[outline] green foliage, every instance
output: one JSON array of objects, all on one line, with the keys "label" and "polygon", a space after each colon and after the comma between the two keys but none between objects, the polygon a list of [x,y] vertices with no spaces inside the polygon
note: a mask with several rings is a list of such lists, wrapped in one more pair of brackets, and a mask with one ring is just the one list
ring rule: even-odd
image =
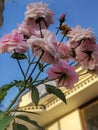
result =
[{"label": "green foliage", "polygon": [[39,68],[39,71],[40,69],[43,73],[44,69],[43,64],[39,62],[38,64]]},{"label": "green foliage", "polygon": [[59,98],[66,104],[66,99],[64,93],[59,89],[54,86],[49,84],[45,84],[46,89],[49,94],[53,94],[57,96]]},{"label": "green foliage", "polygon": [[28,129],[25,125],[13,122],[13,130],[28,130]]},{"label": "green foliage", "polygon": [[33,86],[32,85],[31,94],[31,98],[35,105],[37,106],[39,101],[39,93],[37,87]]},{"label": "green foliage", "polygon": [[5,130],[5,129],[10,123],[14,118],[14,116],[9,115],[3,112],[0,112],[0,130]]},{"label": "green foliage", "polygon": [[27,122],[33,125],[38,128],[40,129],[38,130],[44,130],[44,128],[39,125],[36,121],[32,120],[31,120],[26,116],[22,115],[19,115],[15,117],[18,118]]},{"label": "green foliage", "polygon": [[20,60],[27,59],[27,56],[25,54],[21,54],[17,52],[13,53],[15,54],[12,54],[11,58]]},{"label": "green foliage", "polygon": [[0,87],[0,102],[2,102],[2,101],[7,94],[8,90],[14,86],[15,85],[12,81],[12,83],[3,85],[4,86]]},{"label": "green foliage", "polygon": [[24,80],[21,80],[17,81],[19,80],[14,80],[15,86],[18,87],[23,87],[24,83]]}]

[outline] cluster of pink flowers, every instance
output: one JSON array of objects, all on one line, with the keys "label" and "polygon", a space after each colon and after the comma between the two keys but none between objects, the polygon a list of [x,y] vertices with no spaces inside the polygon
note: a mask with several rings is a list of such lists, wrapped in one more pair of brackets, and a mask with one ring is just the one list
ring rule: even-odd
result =
[{"label": "cluster of pink flowers", "polygon": [[93,71],[95,68],[96,67],[98,66],[98,44],[96,42],[96,38],[91,30],[92,29],[87,28],[89,29],[84,29],[79,26],[76,26],[76,27],[72,29],[73,30],[69,32],[67,36],[68,36],[69,40],[68,39],[68,43],[67,43],[70,48],[74,49],[75,53],[75,55],[74,59],[81,64],[84,69],[88,69]]},{"label": "cluster of pink flowers", "polygon": [[0,44],[0,53],[7,52],[14,52],[15,49],[17,52],[24,53],[27,51],[28,47],[27,43],[24,39],[24,38],[23,34],[19,33],[18,30],[15,30],[13,31],[9,34],[3,35],[5,36],[1,39]]},{"label": "cluster of pink flowers", "polygon": [[[84,69],[90,70],[98,74],[98,46],[96,43],[96,38],[91,29],[83,29],[82,27],[78,26],[77,26],[69,31],[66,36],[67,38],[67,42],[65,43],[59,43],[56,38],[56,34],[55,34],[47,29],[53,22],[53,18],[54,14],[50,8],[49,10],[47,5],[41,2],[36,2],[28,5],[25,13],[25,17],[23,23],[18,25],[18,28],[10,33],[1,38],[0,43],[0,53],[8,52],[11,53],[15,51],[19,53],[24,53],[28,50],[32,49],[32,54],[38,57],[39,58],[43,52],[43,54],[41,58],[41,62],[49,63],[52,66],[46,71],[49,76],[49,79],[54,80],[56,81],[57,87],[61,87],[63,86],[67,88],[71,88],[75,85],[74,84],[78,82],[78,75],[75,71],[75,68],[69,64],[70,59],[74,60],[74,61],[79,63]],[[62,16],[65,17],[65,15]]]}]

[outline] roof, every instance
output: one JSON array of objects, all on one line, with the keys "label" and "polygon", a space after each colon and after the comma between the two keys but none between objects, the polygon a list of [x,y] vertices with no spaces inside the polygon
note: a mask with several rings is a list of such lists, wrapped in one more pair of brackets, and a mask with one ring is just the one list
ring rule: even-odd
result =
[{"label": "roof", "polygon": [[[69,113],[74,110],[78,109],[81,106],[93,99],[97,97],[98,97],[98,88],[97,90],[98,84],[98,77],[97,75],[88,73],[89,74],[83,75],[82,74],[86,72],[80,67],[75,70],[81,75],[80,78],[79,82],[74,85],[76,86],[72,89],[68,90],[62,87],[62,90],[66,97],[67,101],[67,105],[66,105],[59,99],[55,96],[51,94],[49,95],[44,93],[40,100],[39,105],[37,107],[33,104],[31,99],[30,96],[30,92],[26,93],[22,96],[20,101],[19,102],[18,107],[17,109],[26,111],[37,112],[41,115],[37,116],[39,115],[33,115],[33,119],[38,121],[42,126],[46,126],[49,123],[55,120],[56,120],[64,115],[68,114]],[[27,116],[29,116],[29,118],[32,118],[32,114],[31,114]],[[29,104],[26,104],[27,103]],[[42,117],[44,118],[41,118]]]}]

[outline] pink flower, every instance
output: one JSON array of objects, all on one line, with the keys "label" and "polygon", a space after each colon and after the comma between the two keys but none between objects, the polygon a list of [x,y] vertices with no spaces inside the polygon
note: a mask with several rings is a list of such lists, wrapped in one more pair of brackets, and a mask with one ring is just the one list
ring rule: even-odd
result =
[{"label": "pink flower", "polygon": [[63,86],[70,89],[73,88],[74,85],[77,81],[78,83],[78,74],[75,72],[74,67],[73,67],[69,65],[68,64],[65,60],[60,60],[57,64],[53,64],[53,66],[47,70],[47,74],[49,75],[49,79],[54,80],[55,79],[57,86],[58,87],[63,87]]},{"label": "pink flower", "polygon": [[47,24],[47,26],[48,26],[53,23],[53,19],[54,13],[53,14],[52,10],[48,9],[48,5],[46,4],[41,3],[43,2],[34,2],[36,3],[29,4],[27,7],[27,9],[25,13],[25,21],[28,22],[33,20],[35,22],[37,20],[39,19],[37,18],[41,18],[41,22],[45,24],[43,25]]},{"label": "pink flower", "polygon": [[[93,68],[94,70],[95,66],[98,66],[98,44],[93,44],[89,42],[89,40],[88,38],[88,42],[86,41],[83,42],[76,50],[76,57],[77,61],[80,61],[80,65],[81,64],[83,68],[92,70]],[[86,44],[84,43],[86,42]]]},{"label": "pink flower", "polygon": [[83,44],[84,40],[86,41],[87,38],[87,40],[90,39],[89,42],[92,42],[94,45],[96,42],[96,38],[90,28],[86,29],[81,28],[83,27],[77,26],[70,31],[69,32],[67,35],[67,36],[69,39],[69,43],[71,48],[75,48],[76,46],[81,44],[81,41]]},{"label": "pink flower", "polygon": [[57,62],[59,58],[59,52],[58,54],[57,44],[55,40],[55,34],[50,32],[51,31],[46,30],[42,30],[43,39],[42,37],[41,39],[40,32],[39,30],[36,35],[32,35],[30,39],[27,40],[27,41],[29,45],[32,49],[33,54],[39,57],[40,57],[40,56],[44,50],[44,53],[41,59],[42,62],[53,63],[53,62]]},{"label": "pink flower", "polygon": [[35,34],[35,30],[33,26],[29,24],[26,24],[24,21],[23,23],[18,25],[18,31],[23,34],[23,35],[28,37],[28,39],[31,35]]},{"label": "pink flower", "polygon": [[70,56],[70,48],[66,45],[62,43],[58,46],[59,54],[61,59],[64,59],[68,61],[71,57]]},{"label": "pink flower", "polygon": [[3,35],[5,36],[1,39],[0,44],[0,53],[7,52],[14,52],[14,50],[20,53],[25,53],[27,51],[28,47],[27,43],[24,41],[24,38],[22,34],[21,34],[17,32],[19,31],[15,30],[13,31],[9,34]]}]

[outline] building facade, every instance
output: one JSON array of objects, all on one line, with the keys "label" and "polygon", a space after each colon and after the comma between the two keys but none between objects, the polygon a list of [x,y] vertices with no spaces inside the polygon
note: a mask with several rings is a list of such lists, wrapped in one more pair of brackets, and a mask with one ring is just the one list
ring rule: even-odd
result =
[{"label": "building facade", "polygon": [[[98,77],[97,75],[88,73],[89,74],[83,75],[85,72],[80,66],[76,71],[81,75],[79,81],[72,90],[68,90],[62,87],[63,88],[61,88],[64,93],[66,97],[67,103],[66,105],[59,99],[55,96],[54,95],[45,93],[44,89],[41,89],[42,86],[38,87],[42,90],[40,90],[41,94],[41,98],[38,106],[34,106],[34,104],[33,104],[30,96],[30,92],[25,93],[21,98],[17,107],[17,109],[25,111],[35,112],[39,113],[39,115],[33,114],[34,115],[30,114],[23,113],[23,115],[25,115],[32,119],[36,121],[47,130],[98,130]],[[25,123],[29,130],[37,130],[36,127],[34,127],[27,123],[19,120],[16,121],[18,122]]]}]

